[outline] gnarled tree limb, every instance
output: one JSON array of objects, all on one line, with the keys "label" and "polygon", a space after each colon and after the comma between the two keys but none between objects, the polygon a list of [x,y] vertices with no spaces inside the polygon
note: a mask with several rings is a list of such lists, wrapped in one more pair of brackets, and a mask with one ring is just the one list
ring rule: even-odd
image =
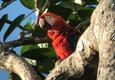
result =
[{"label": "gnarled tree limb", "polygon": [[3,52],[1,46],[0,49],[0,66],[7,70],[11,72],[13,72],[17,74],[21,77],[22,80],[41,80],[38,76],[34,69],[31,67],[33,66],[31,66],[21,57],[14,53],[7,51],[4,52],[4,50]]}]

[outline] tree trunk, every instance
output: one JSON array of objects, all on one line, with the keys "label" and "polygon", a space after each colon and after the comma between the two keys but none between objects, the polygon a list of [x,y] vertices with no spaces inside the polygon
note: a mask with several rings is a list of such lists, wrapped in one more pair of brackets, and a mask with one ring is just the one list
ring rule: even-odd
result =
[{"label": "tree trunk", "polygon": [[[80,38],[77,45],[76,51],[69,57],[63,61],[52,70],[46,79],[47,80],[83,80],[81,79],[86,72],[86,67],[91,67],[97,71],[97,72],[95,75],[97,74],[97,78],[93,79],[96,80],[115,80],[115,0],[101,0],[97,7],[94,11],[91,18],[90,25],[86,31],[83,34]],[[88,80],[90,79],[86,79],[86,77],[85,76],[85,80]],[[91,72],[90,74],[86,74],[88,75],[92,74]],[[98,66],[98,71],[97,69]]]}]

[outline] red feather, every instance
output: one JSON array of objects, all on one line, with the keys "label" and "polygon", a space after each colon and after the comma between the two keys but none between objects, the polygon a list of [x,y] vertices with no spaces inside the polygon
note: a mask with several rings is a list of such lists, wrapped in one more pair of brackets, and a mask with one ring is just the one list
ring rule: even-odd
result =
[{"label": "red feather", "polygon": [[75,35],[74,29],[73,29],[65,22],[63,18],[55,14],[51,13],[46,13],[40,16],[42,17],[39,18],[43,18],[45,16],[53,16],[51,17],[55,18],[55,22],[53,26],[50,26],[50,29],[48,31],[48,36],[53,40],[52,45],[54,46],[57,56],[62,60],[66,58],[73,53],[76,47],[76,37],[75,39],[76,33]]}]

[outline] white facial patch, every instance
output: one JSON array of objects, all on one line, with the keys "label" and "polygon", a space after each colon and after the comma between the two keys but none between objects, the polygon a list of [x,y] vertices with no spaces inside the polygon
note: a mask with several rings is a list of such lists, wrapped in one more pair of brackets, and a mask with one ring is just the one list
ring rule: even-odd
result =
[{"label": "white facial patch", "polygon": [[55,21],[53,17],[49,16],[45,16],[44,19],[45,17],[46,22],[50,24],[52,27],[54,25],[54,21]]}]

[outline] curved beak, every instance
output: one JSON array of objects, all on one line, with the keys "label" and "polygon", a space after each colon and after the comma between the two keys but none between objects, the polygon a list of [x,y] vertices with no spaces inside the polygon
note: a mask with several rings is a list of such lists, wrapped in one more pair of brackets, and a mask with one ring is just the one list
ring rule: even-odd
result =
[{"label": "curved beak", "polygon": [[40,18],[39,21],[39,25],[42,29],[44,27],[45,23],[45,22],[43,18]]}]

